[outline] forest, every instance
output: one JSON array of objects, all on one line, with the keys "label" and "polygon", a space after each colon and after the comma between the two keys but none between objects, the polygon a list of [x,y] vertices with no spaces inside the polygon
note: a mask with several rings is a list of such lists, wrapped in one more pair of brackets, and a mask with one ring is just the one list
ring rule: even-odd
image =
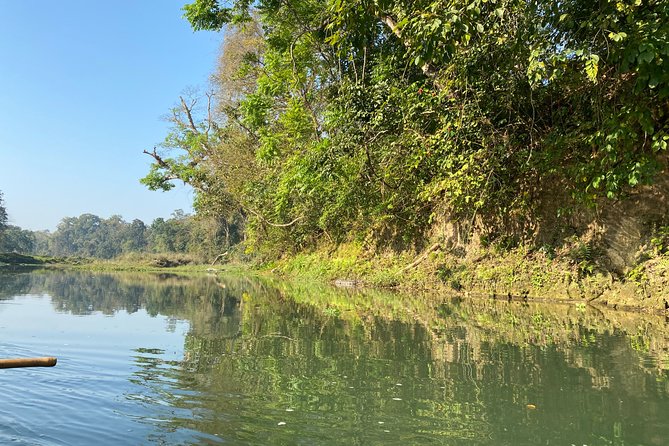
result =
[{"label": "forest", "polygon": [[77,217],[64,217],[54,231],[33,231],[7,224],[7,213],[0,191],[0,252],[41,255],[60,258],[67,257],[78,257],[104,259],[111,259],[130,254],[187,254],[193,259],[200,261],[211,260],[239,241],[241,226],[223,225],[212,219],[201,219],[177,209],[169,219],[157,218],[149,225],[138,219],[128,222],[117,214],[105,219],[93,214],[83,214]]},{"label": "forest", "polygon": [[[142,182],[152,190],[169,190],[177,180],[191,185],[196,192],[195,209],[199,215],[244,222],[245,250],[267,259],[349,242],[362,243],[370,249],[419,250],[448,237],[466,245],[472,240],[509,247],[520,245],[559,247],[569,236],[578,235],[608,207],[661,182],[666,163],[669,74],[669,0],[570,0],[562,2],[514,0],[362,0],[231,1],[197,0],[183,8],[194,30],[222,31],[223,40],[217,68],[208,89],[179,97],[169,117],[173,128],[158,147],[144,152],[153,159],[153,166]],[[662,216],[654,216],[653,226],[667,225]]]}]

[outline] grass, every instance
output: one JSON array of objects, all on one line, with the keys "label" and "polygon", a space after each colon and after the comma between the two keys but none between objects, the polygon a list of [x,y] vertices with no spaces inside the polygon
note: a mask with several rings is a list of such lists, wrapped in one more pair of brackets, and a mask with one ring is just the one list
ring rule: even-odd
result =
[{"label": "grass", "polygon": [[500,298],[509,294],[516,297],[527,295],[531,299],[580,302],[663,312],[665,299],[669,302],[669,254],[656,253],[632,269],[627,276],[618,276],[601,267],[597,251],[584,244],[577,244],[575,248],[557,252],[545,249],[532,250],[522,246],[504,250],[493,247],[482,247],[464,254],[441,249],[433,252],[417,265],[410,267],[422,253],[371,252],[352,242],[335,248],[327,247],[280,260],[263,269],[283,276],[336,283],[347,282],[365,286],[397,289],[410,292],[421,291],[446,294],[481,295]]},{"label": "grass", "polygon": [[44,260],[37,257],[19,254],[17,253],[0,253],[0,264],[15,265],[36,265],[45,264]]},{"label": "grass", "polygon": [[117,271],[138,272],[168,272],[183,274],[200,274],[215,271],[224,271],[233,272],[250,270],[248,266],[238,263],[218,264],[214,266],[203,263],[193,256],[169,253],[165,254],[146,254],[142,253],[125,255],[118,258],[107,260],[76,257],[58,257],[36,256],[13,253],[0,253],[0,266],[23,267],[65,268],[72,269],[104,272],[105,271],[113,272]]}]

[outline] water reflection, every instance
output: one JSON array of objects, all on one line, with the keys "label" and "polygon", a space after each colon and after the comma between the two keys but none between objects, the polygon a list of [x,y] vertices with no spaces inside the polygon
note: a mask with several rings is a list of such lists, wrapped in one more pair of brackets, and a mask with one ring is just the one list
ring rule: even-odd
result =
[{"label": "water reflection", "polygon": [[415,296],[409,298],[387,293],[346,291],[233,277],[186,278],[175,276],[84,274],[58,272],[2,276],[1,296],[48,293],[56,310],[83,315],[101,312],[112,315],[121,310],[131,313],[141,310],[190,322],[182,356],[143,344],[133,351],[131,382],[136,387],[124,397],[144,409],[129,415],[156,428],[144,441],[169,444],[403,444],[524,444],[665,445],[669,430],[664,418],[669,411],[668,339],[665,318],[612,312],[572,305],[555,306]]}]

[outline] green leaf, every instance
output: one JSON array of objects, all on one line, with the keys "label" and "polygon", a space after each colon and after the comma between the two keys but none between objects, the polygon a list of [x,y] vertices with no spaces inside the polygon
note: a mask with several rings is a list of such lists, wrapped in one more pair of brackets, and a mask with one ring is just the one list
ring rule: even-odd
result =
[{"label": "green leaf", "polygon": [[625,32],[613,33],[615,32],[610,32],[608,36],[610,38],[614,41],[616,42],[620,42],[621,41],[627,37],[627,35]]},{"label": "green leaf", "polygon": [[647,50],[638,55],[638,61],[648,63],[652,62],[655,57],[655,55],[654,51],[649,51]]},{"label": "green leaf", "polygon": [[586,73],[589,80],[593,82],[597,82],[598,66],[599,58],[596,54],[592,54],[586,61],[585,68]]}]

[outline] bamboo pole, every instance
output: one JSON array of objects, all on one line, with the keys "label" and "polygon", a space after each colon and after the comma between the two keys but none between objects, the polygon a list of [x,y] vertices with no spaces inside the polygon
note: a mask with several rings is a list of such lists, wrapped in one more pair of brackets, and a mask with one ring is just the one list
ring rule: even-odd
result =
[{"label": "bamboo pole", "polygon": [[0,359],[0,369],[5,368],[37,367],[51,367],[55,366],[57,362],[57,358],[53,357],[42,357],[38,358],[28,358],[6,359]]}]

